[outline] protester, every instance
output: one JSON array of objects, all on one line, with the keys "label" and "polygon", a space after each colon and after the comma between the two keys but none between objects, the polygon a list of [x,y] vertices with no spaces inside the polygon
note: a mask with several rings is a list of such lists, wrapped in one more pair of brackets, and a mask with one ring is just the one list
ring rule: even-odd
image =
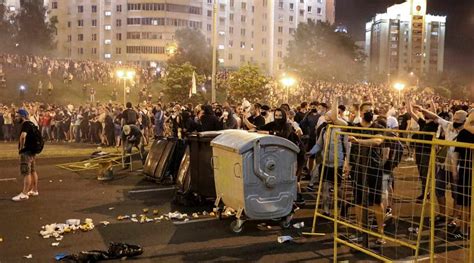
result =
[{"label": "protester", "polygon": [[28,112],[24,109],[19,109],[16,113],[15,117],[15,121],[21,124],[21,132],[18,146],[20,158],[20,172],[23,177],[23,189],[21,193],[17,195],[12,198],[13,201],[21,201],[29,199],[30,196],[39,196],[38,187],[38,175],[36,169],[36,156],[37,150],[35,147],[38,143],[37,139],[34,135],[34,129],[37,129],[35,125],[28,120]]}]

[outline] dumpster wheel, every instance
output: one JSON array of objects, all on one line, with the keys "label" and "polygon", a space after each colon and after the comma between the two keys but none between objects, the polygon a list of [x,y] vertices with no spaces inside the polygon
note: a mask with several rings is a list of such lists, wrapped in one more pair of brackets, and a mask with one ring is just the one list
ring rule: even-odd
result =
[{"label": "dumpster wheel", "polygon": [[232,231],[237,234],[241,232],[242,232],[243,228],[243,225],[245,221],[243,220],[237,219],[233,221],[232,221],[230,225]]},{"label": "dumpster wheel", "polygon": [[291,220],[293,219],[293,215],[291,212],[291,214],[285,217],[281,218],[280,225],[282,228],[287,229],[291,226]]}]

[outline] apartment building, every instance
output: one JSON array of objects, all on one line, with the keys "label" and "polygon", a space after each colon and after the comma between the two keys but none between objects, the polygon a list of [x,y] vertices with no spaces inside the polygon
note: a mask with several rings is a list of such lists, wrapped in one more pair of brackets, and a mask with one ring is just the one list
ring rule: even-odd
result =
[{"label": "apartment building", "polygon": [[[58,16],[57,55],[75,59],[86,59],[130,62],[145,65],[160,65],[173,55],[177,44],[174,37],[175,30],[187,27],[202,31],[211,44],[212,32],[213,0],[71,0],[67,1],[49,0],[49,16]],[[271,75],[277,74],[284,68],[283,59],[286,53],[288,44],[298,24],[309,20],[335,22],[335,0],[218,0],[217,12],[218,20],[217,24],[219,68],[236,68],[245,63],[254,63]]]},{"label": "apartment building", "polygon": [[422,76],[430,72],[443,72],[446,20],[446,16],[436,16],[426,14],[427,0],[407,0],[406,2],[389,7],[386,13],[376,15],[371,21],[366,24],[366,34],[365,49],[368,56],[368,65],[370,73],[389,74],[395,76],[412,72],[418,76]]}]

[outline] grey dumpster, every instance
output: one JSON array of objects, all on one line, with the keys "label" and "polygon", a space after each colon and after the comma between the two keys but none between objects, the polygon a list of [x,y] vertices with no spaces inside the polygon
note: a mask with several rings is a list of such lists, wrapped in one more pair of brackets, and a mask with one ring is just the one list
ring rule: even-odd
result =
[{"label": "grey dumpster", "polygon": [[231,225],[233,232],[240,232],[246,219],[257,220],[282,219],[283,225],[288,228],[291,219],[293,204],[296,199],[297,187],[297,180],[296,176],[298,147],[290,141],[283,138],[274,136],[237,130],[229,131],[217,137],[210,143],[213,148],[213,159],[214,177],[217,197],[216,206],[221,202],[226,206],[235,210],[237,219]]}]

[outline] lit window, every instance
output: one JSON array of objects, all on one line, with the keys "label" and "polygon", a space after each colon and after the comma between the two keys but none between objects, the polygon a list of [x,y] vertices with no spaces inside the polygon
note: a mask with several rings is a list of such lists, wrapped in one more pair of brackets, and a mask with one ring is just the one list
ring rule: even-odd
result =
[{"label": "lit window", "polygon": [[220,44],[219,46],[218,44],[218,49],[223,50],[224,49],[224,45]]},{"label": "lit window", "polygon": [[106,53],[105,55],[104,53],[104,57],[107,59],[110,59],[111,58],[111,54],[110,53]]},{"label": "lit window", "polygon": [[110,25],[105,25],[104,29],[105,27],[105,30],[109,30],[108,31],[112,29],[112,26]]},{"label": "lit window", "polygon": [[112,12],[110,11],[105,11],[105,16],[111,16],[112,14]]},{"label": "lit window", "polygon": [[104,42],[104,44],[108,45],[111,44],[111,40],[110,39],[106,39]]}]

